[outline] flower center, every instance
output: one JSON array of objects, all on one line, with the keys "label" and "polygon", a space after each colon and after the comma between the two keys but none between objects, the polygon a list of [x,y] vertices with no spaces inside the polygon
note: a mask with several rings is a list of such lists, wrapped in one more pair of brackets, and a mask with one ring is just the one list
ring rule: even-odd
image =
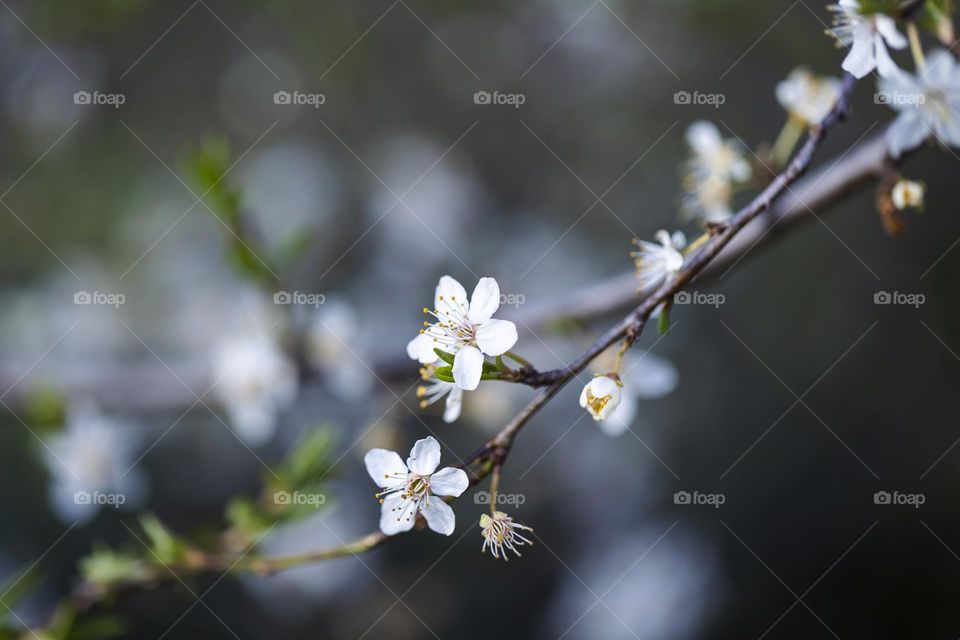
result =
[{"label": "flower center", "polygon": [[421,333],[432,338],[438,347],[446,351],[456,351],[465,346],[476,345],[476,327],[468,318],[469,307],[465,301],[458,301],[455,296],[438,296],[438,308],[431,310],[425,307],[423,312],[434,317],[437,321],[433,323],[425,322]]},{"label": "flower center", "polygon": [[594,396],[592,392],[588,390],[587,393],[587,402],[588,408],[592,414],[599,415],[608,402],[612,399],[612,395],[607,395],[600,397]]}]

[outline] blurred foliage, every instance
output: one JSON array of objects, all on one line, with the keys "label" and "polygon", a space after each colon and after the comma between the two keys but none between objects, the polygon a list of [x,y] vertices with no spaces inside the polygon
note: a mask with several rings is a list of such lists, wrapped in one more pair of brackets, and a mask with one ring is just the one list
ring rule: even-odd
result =
[{"label": "blurred foliage", "polygon": [[250,217],[244,214],[242,191],[231,184],[228,175],[232,167],[229,141],[221,136],[209,136],[198,149],[183,162],[181,171],[191,179],[199,190],[198,195],[206,202],[211,214],[230,230],[224,235],[228,243],[229,259],[240,275],[273,289],[277,283],[277,271],[285,271],[293,267],[309,248],[314,239],[312,230],[307,229],[294,232],[276,249],[270,250],[260,242],[259,235]]},{"label": "blurred foliage", "polygon": [[[247,539],[255,539],[272,526],[278,523],[293,521],[314,513],[325,502],[327,494],[326,486],[330,479],[333,466],[333,457],[337,442],[332,430],[325,426],[306,432],[295,444],[288,455],[275,470],[276,475],[265,475],[263,490],[256,500],[245,496],[238,497],[231,501],[227,508],[227,519],[231,526]],[[321,503],[306,501],[300,503],[289,499],[296,493],[311,496],[323,496]]]},{"label": "blurred foliage", "polygon": [[74,0],[35,0],[33,10],[40,27],[39,31],[45,35],[60,38],[71,38],[96,34],[103,34],[113,32],[145,14],[145,10],[151,5],[150,0],[85,0],[81,2]]},{"label": "blurred foliage", "polygon": [[36,385],[32,387],[24,399],[24,418],[36,432],[42,432],[58,430],[66,423],[67,400],[61,392],[53,387]]}]

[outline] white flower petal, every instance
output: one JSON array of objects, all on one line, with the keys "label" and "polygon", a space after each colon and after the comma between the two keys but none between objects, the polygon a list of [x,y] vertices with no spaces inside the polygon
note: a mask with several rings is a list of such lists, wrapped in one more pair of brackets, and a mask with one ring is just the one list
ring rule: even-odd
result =
[{"label": "white flower petal", "polygon": [[500,292],[498,284],[494,278],[484,277],[479,280],[471,297],[468,318],[473,324],[479,324],[491,318],[498,308],[500,299]]},{"label": "white flower petal", "polygon": [[379,525],[380,529],[384,534],[389,536],[408,531],[414,526],[416,518],[416,514],[411,501],[403,499],[397,495],[394,495],[384,501],[381,507],[381,513]]},{"label": "white flower petal", "polygon": [[422,513],[430,529],[438,533],[445,535],[451,535],[455,529],[455,515],[453,510],[447,503],[440,499],[430,499],[427,505],[422,508]]},{"label": "white flower petal", "polygon": [[896,65],[883,42],[882,38],[879,34],[875,36],[875,56],[878,74],[882,77],[890,77],[901,72],[900,68]]},{"label": "white flower petal", "polygon": [[464,390],[475,390],[479,385],[482,374],[484,359],[482,353],[476,347],[468,346],[457,352],[452,369],[454,379],[458,387]]},{"label": "white flower petal", "polygon": [[622,393],[621,402],[613,412],[606,420],[597,422],[597,424],[604,434],[611,437],[617,437],[625,433],[633,423],[637,413],[637,400],[631,393]]},{"label": "white flower petal", "polygon": [[382,488],[393,487],[404,483],[408,469],[397,452],[376,448],[367,452],[364,457],[364,462],[367,472],[376,484]]},{"label": "white flower petal", "polygon": [[899,158],[904,151],[910,150],[921,144],[929,135],[930,131],[927,126],[920,118],[917,112],[902,112],[886,131],[886,139],[889,152],[893,158]]},{"label": "white flower petal", "polygon": [[876,29],[886,42],[886,44],[895,49],[905,49],[908,43],[907,38],[897,30],[896,21],[889,16],[883,15],[877,15],[875,18]]},{"label": "white flower petal", "polygon": [[843,69],[859,79],[870,73],[876,67],[876,62],[872,38],[855,38],[848,54],[841,65]]},{"label": "white flower petal", "polygon": [[517,329],[513,322],[503,320],[491,319],[480,325],[476,333],[476,341],[482,352],[490,356],[499,356],[511,349],[516,343],[518,339]]},{"label": "white flower petal", "polygon": [[417,360],[422,364],[430,364],[436,361],[439,357],[434,350],[437,345],[433,338],[425,334],[419,334],[408,343],[406,349],[408,356],[412,359]]},{"label": "white flower petal", "polygon": [[464,306],[468,305],[468,301],[466,291],[462,285],[455,279],[448,275],[444,275],[440,279],[435,291],[435,295],[434,308],[441,311],[449,309],[451,302]]},{"label": "white flower petal", "polygon": [[447,467],[433,474],[430,480],[430,490],[432,494],[439,496],[448,496],[459,497],[469,486],[469,480],[467,474],[461,469],[451,467]]},{"label": "white flower petal", "polygon": [[453,423],[460,417],[462,408],[463,398],[463,390],[454,386],[449,392],[447,398],[443,415],[444,422],[448,423]]},{"label": "white flower petal", "polygon": [[423,476],[431,475],[439,465],[441,454],[440,446],[436,439],[429,435],[428,437],[417,441],[411,451],[410,456],[407,461],[407,465],[412,473]]},{"label": "white flower petal", "polygon": [[705,120],[698,120],[689,125],[686,134],[686,141],[691,148],[698,153],[703,154],[707,154],[714,151],[722,145],[722,141],[720,133],[715,124]]},{"label": "white flower petal", "polygon": [[662,397],[672,392],[678,384],[679,376],[676,368],[669,360],[651,353],[646,353],[635,360],[625,361],[624,383],[640,398],[651,399]]},{"label": "white flower petal", "polygon": [[607,376],[599,376],[591,380],[584,388],[581,394],[580,403],[597,422],[608,419],[619,405],[623,395],[621,386],[618,382]]}]

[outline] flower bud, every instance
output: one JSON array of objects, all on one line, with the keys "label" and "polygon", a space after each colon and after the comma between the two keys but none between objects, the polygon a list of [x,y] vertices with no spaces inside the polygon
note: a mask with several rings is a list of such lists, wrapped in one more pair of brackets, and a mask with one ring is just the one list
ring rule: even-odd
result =
[{"label": "flower bud", "polygon": [[580,405],[587,410],[596,421],[606,420],[614,411],[620,403],[622,392],[622,384],[616,374],[607,374],[609,375],[595,377],[584,387],[580,397]]},{"label": "flower bud", "polygon": [[900,179],[892,189],[892,197],[894,205],[899,211],[908,208],[922,209],[924,203],[925,189],[925,185],[920,182]]}]

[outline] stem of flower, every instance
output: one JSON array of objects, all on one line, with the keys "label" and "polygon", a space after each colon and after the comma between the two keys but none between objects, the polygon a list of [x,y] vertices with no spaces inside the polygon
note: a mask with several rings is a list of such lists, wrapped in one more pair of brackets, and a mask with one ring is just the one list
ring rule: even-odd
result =
[{"label": "stem of flower", "polygon": [[689,255],[693,253],[711,238],[712,234],[709,232],[705,232],[688,245],[683,251],[683,255]]},{"label": "stem of flower", "polygon": [[518,363],[525,367],[531,367],[532,369],[532,364],[530,362],[516,354],[510,351],[503,354]]},{"label": "stem of flower", "polygon": [[806,128],[805,122],[797,116],[791,113],[780,132],[774,144],[772,152],[774,161],[777,167],[781,167],[785,166],[797,143],[802,136]]},{"label": "stem of flower", "polygon": [[914,20],[907,21],[907,31],[912,55],[918,71],[921,75],[926,71],[925,57],[923,52],[918,28]]},{"label": "stem of flower", "polygon": [[501,476],[501,464],[494,464],[491,475],[490,488],[490,507],[491,515],[495,514],[496,510],[498,490]]}]

